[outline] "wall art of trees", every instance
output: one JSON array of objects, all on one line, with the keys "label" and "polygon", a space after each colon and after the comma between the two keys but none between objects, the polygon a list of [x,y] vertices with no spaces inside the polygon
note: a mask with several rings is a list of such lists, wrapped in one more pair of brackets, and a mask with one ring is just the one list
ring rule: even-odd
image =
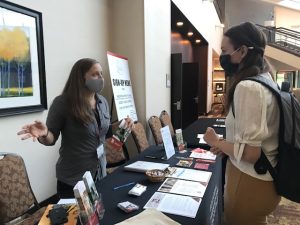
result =
[{"label": "wall art of trees", "polygon": [[14,27],[0,26],[0,98],[14,97],[33,96],[32,78],[32,74],[30,52],[30,43],[29,38],[26,34],[26,27]]}]

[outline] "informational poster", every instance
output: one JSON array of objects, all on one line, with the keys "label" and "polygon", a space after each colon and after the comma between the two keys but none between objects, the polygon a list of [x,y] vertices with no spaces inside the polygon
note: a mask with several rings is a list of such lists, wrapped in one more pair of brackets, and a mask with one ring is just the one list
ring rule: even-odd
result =
[{"label": "informational poster", "polygon": [[116,107],[118,119],[120,120],[128,116],[134,121],[138,121],[135,105],[132,89],[129,70],[128,63],[128,59],[124,57],[117,54],[111,52],[107,52],[108,61],[113,93],[114,95],[114,99]]}]

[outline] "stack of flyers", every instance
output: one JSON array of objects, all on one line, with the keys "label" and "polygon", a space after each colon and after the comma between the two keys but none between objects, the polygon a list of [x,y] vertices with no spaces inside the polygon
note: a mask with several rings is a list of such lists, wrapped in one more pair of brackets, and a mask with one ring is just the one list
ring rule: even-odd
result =
[{"label": "stack of flyers", "polygon": [[179,160],[179,162],[175,165],[182,167],[190,167],[192,165],[193,161],[189,160]]},{"label": "stack of flyers", "polygon": [[194,166],[195,169],[208,170],[210,164],[204,163],[196,163]]},{"label": "stack of flyers", "polygon": [[139,209],[139,206],[128,201],[124,201],[126,202],[117,203],[119,204],[117,205],[119,208],[127,213],[134,211]]}]

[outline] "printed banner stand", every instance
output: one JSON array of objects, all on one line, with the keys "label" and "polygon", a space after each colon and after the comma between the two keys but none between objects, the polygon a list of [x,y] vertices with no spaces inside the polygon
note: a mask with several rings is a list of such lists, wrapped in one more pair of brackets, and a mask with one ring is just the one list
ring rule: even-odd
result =
[{"label": "printed banner stand", "polygon": [[125,57],[111,52],[107,52],[108,63],[109,67],[111,82],[112,84],[113,96],[115,103],[118,119],[120,120],[128,116],[134,121],[138,121],[133,95],[128,64],[128,59]]}]

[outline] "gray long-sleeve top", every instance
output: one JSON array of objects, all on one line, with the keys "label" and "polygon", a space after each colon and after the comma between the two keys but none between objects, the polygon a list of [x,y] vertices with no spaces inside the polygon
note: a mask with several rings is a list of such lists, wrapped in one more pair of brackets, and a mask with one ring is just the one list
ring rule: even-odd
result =
[{"label": "gray long-sleeve top", "polygon": [[100,95],[96,95],[96,104],[100,120],[100,128],[95,120],[86,125],[81,124],[72,117],[69,112],[66,96],[60,95],[55,98],[49,110],[46,124],[48,128],[54,135],[54,142],[51,144],[55,144],[60,134],[62,135],[61,142],[61,146],[59,150],[59,158],[56,165],[56,176],[58,180],[67,184],[74,186],[82,177],[85,171],[91,171],[92,175],[94,176],[96,172],[98,164],[97,147],[105,142],[105,137],[110,125],[110,117],[108,104],[105,98]]}]

